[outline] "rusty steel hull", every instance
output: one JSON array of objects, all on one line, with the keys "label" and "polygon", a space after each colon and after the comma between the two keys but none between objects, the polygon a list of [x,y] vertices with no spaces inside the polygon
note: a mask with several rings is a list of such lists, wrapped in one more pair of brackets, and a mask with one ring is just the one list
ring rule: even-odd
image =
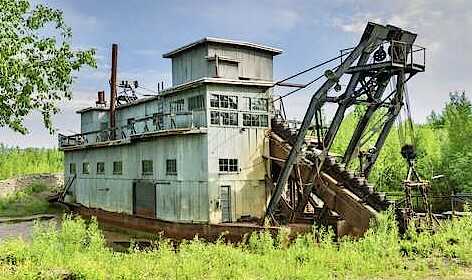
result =
[{"label": "rusty steel hull", "polygon": [[[86,219],[90,219],[94,216],[101,223],[108,224],[127,229],[149,232],[157,235],[161,235],[167,238],[178,240],[191,240],[196,236],[210,242],[213,242],[221,238],[234,243],[242,241],[245,235],[266,230],[275,236],[282,228],[273,226],[269,227],[261,226],[255,223],[230,223],[214,224],[192,223],[176,223],[121,213],[107,211],[95,208],[89,208],[79,204],[60,202],[69,208],[72,212],[77,214]],[[294,239],[297,235],[311,232],[311,224],[305,223],[293,224],[285,226],[290,229],[289,237]]]}]

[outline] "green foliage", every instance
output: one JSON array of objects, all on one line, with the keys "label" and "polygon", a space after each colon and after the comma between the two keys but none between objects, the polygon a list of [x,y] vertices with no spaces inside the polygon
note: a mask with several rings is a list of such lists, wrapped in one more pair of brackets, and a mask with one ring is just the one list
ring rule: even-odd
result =
[{"label": "green foliage", "polygon": [[465,92],[455,92],[450,94],[450,101],[446,106],[441,117],[444,118],[444,128],[448,136],[448,141],[443,143],[443,167],[451,185],[456,190],[460,192],[472,192],[472,173],[468,172],[472,163],[472,143],[471,139],[472,133],[472,105],[469,99],[465,96]]},{"label": "green foliage", "polygon": [[247,243],[232,245],[219,241],[215,243],[207,243],[198,238],[174,246],[169,240],[162,239],[153,246],[142,250],[134,245],[127,253],[114,252],[106,247],[104,239],[94,219],[89,223],[66,214],[59,229],[55,223],[47,225],[37,225],[30,243],[17,239],[0,241],[0,279],[264,279],[413,279],[419,279],[438,274],[454,278],[470,276],[468,269],[472,260],[472,217],[467,217],[444,222],[435,233],[410,231],[403,240],[398,234],[397,228],[391,211],[379,216],[365,237],[358,239],[344,238],[334,243],[332,231],[324,229],[314,229],[312,233],[299,236],[286,246],[277,246],[277,241],[266,231],[252,234]]},{"label": "green foliage", "polygon": [[33,8],[27,0],[0,0],[0,126],[6,126],[15,131],[24,134],[29,131],[23,124],[24,117],[32,111],[37,111],[41,113],[46,127],[52,132],[51,115],[60,112],[56,102],[64,98],[70,99],[72,95],[70,87],[74,79],[73,72],[78,71],[83,65],[95,66],[94,49],[74,51],[71,46],[71,29],[64,22],[62,14],[59,10],[40,5]]},{"label": "green foliage", "polygon": [[56,150],[58,149],[30,148],[23,149],[15,148],[9,148],[1,144],[0,145],[0,180],[20,175],[42,173],[58,173],[63,172],[63,152]]},{"label": "green foliage", "polygon": [[0,216],[13,217],[18,217],[32,215],[37,214],[54,213],[58,213],[63,211],[62,209],[48,203],[43,196],[40,195],[41,192],[50,191],[52,187],[41,184],[33,183],[22,190],[6,196],[0,198]]},{"label": "green foliage", "polygon": [[[449,195],[454,192],[472,192],[472,173],[468,171],[472,165],[472,104],[463,91],[450,93],[450,99],[441,113],[432,112],[428,119],[428,124],[413,124],[414,135],[405,135],[407,123],[393,127],[382,149],[370,175],[369,180],[376,185],[378,190],[389,192],[402,192],[402,183],[405,178],[408,167],[400,152],[401,147],[404,143],[406,137],[413,138],[417,151],[416,167],[422,178],[428,180],[437,175],[445,175],[444,179],[432,181],[430,192],[434,195]],[[361,117],[363,112],[362,107],[358,107],[347,115],[332,146],[332,151],[339,154],[343,154],[352,136],[355,126]],[[382,115],[382,112],[373,116],[366,131],[374,132],[379,130],[375,125]],[[360,167],[357,159],[353,159],[350,168],[356,170]],[[365,141],[364,149],[374,145],[373,139]]]}]

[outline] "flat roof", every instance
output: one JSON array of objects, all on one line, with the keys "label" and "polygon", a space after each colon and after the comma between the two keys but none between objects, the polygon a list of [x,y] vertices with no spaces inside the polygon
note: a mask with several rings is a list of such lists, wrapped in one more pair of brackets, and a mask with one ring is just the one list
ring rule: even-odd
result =
[{"label": "flat roof", "polygon": [[186,50],[194,47],[201,44],[209,42],[238,46],[247,48],[251,48],[260,50],[272,53],[274,55],[282,54],[282,50],[273,47],[261,45],[253,43],[241,41],[220,38],[206,37],[204,38],[189,44],[183,46],[170,52],[163,54],[163,58],[171,58],[180,53]]}]

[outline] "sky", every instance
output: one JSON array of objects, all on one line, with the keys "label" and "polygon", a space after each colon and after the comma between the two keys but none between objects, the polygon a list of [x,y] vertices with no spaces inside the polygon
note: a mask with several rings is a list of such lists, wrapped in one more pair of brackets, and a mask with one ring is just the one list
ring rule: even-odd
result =
[{"label": "sky", "polygon": [[[426,47],[426,71],[416,76],[407,84],[413,117],[418,122],[424,122],[431,111],[441,112],[452,91],[465,91],[469,98],[472,91],[472,81],[469,77],[472,63],[472,36],[468,35],[472,27],[472,1],[462,0],[398,0],[394,1],[370,0],[357,1],[353,0],[257,0],[228,1],[224,0],[205,1],[177,0],[172,1],[132,0],[29,0],[35,4],[42,4],[63,10],[65,20],[73,29],[72,45],[77,49],[96,48],[97,69],[84,69],[74,74],[77,80],[73,86],[73,100],[60,103],[61,112],[53,118],[56,135],[51,135],[43,127],[40,115],[34,112],[24,120],[30,134],[24,136],[0,127],[0,142],[8,146],[29,147],[57,147],[57,133],[71,134],[80,132],[80,118],[76,111],[95,104],[97,91],[104,90],[108,98],[112,43],[119,44],[118,80],[138,80],[143,94],[149,94],[156,90],[158,82],[164,82],[165,87],[171,86],[171,60],[162,58],[162,54],[204,37],[218,37],[252,42],[282,49],[284,53],[274,58],[274,77],[276,81],[338,55],[339,50],[356,46],[368,21],[394,25],[418,34],[416,44]],[[316,88],[290,95],[284,102],[289,118],[302,120],[308,102]]]}]

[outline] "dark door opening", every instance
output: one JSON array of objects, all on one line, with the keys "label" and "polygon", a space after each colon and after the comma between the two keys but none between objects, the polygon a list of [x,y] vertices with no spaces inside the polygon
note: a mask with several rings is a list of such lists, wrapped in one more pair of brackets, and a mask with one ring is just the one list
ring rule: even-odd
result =
[{"label": "dark door opening", "polygon": [[138,180],[133,183],[133,214],[137,216],[145,217],[150,218],[156,218],[156,187],[152,181],[144,180]]}]

